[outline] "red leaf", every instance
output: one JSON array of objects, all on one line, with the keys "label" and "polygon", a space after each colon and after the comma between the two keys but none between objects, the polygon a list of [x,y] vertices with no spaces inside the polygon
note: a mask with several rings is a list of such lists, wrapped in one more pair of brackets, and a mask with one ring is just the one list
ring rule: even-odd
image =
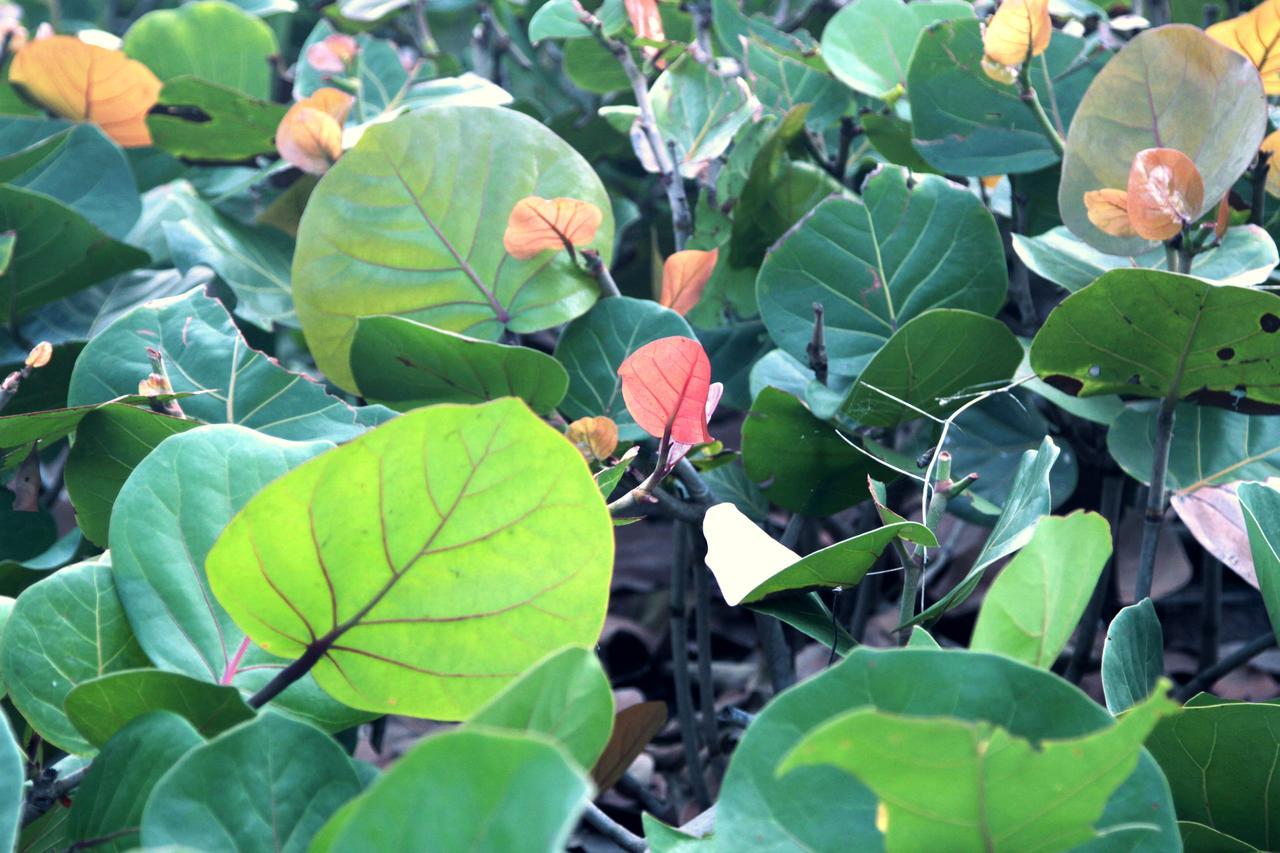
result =
[{"label": "red leaf", "polygon": [[711,375],[710,363],[704,349],[696,340],[682,337],[668,337],[649,343],[630,355],[617,370],[622,382],[622,393],[628,410],[638,425],[651,435],[660,438],[669,432],[670,441],[694,445],[712,441],[707,429],[706,405]]}]

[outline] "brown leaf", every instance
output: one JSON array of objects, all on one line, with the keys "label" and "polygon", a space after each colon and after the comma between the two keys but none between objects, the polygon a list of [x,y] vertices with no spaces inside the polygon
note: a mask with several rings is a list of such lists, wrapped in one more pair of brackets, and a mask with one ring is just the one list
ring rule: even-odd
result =
[{"label": "brown leaf", "polygon": [[1090,222],[1109,235],[1120,237],[1132,237],[1137,235],[1129,218],[1127,194],[1124,190],[1108,188],[1084,193],[1084,202]]},{"label": "brown leaf", "polygon": [[1206,32],[1208,36],[1246,56],[1257,67],[1262,78],[1266,95],[1280,94],[1280,0],[1266,0],[1245,14],[1211,26]]},{"label": "brown leaf", "polygon": [[511,212],[503,240],[506,251],[517,260],[528,260],[547,250],[569,249],[590,244],[594,239],[603,219],[602,211],[592,203],[572,198],[545,199],[535,196],[529,196],[518,201]]},{"label": "brown leaf", "polygon": [[318,175],[327,171],[342,153],[342,126],[353,102],[352,96],[334,88],[321,88],[308,97],[294,104],[283,117],[277,129],[275,140],[277,149],[283,159],[305,172]]},{"label": "brown leaf", "polygon": [[660,303],[684,316],[697,305],[716,265],[719,249],[709,251],[685,250],[677,252],[666,259],[663,268],[663,277]]},{"label": "brown leaf", "polygon": [[[1194,537],[1207,551],[1256,589],[1260,588],[1258,582],[1250,545],[1237,492],[1240,482],[1232,482],[1225,485],[1202,487],[1189,494],[1175,494],[1171,499],[1172,507]],[[1280,478],[1270,478],[1267,484],[1280,487]]]},{"label": "brown leaf", "polygon": [[1140,151],[1135,157],[1129,175],[1127,191],[1128,215],[1131,226],[1138,235],[1149,240],[1165,241],[1174,237],[1194,218],[1204,201],[1204,184],[1198,169],[1189,157],[1174,148],[1150,148]]},{"label": "brown leaf", "polygon": [[579,418],[567,426],[565,435],[583,454],[588,461],[604,461],[612,455],[618,444],[618,431],[616,423],[607,416]]},{"label": "brown leaf", "polygon": [[143,63],[128,58],[122,52],[88,44],[72,36],[53,36],[30,42],[17,53],[10,68],[9,79],[24,88],[31,97],[59,117],[95,123],[110,137],[123,147],[143,147],[151,144],[151,136],[145,121],[147,113],[157,100],[163,84]]},{"label": "brown leaf", "polygon": [[658,701],[648,701],[622,709],[617,713],[610,738],[591,772],[598,791],[605,792],[613,787],[667,721],[667,711],[665,703]]},{"label": "brown leaf", "polygon": [[983,34],[984,54],[988,60],[1006,66],[1019,66],[1032,57],[1043,53],[1048,46],[1052,33],[1052,23],[1049,13],[1049,0],[1004,0],[987,23]]}]

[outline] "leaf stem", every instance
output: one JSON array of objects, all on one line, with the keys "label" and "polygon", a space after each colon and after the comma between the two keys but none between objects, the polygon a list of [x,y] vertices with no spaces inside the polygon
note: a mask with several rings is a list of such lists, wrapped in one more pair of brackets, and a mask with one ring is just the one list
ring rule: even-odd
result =
[{"label": "leaf stem", "polygon": [[1046,112],[1029,77],[1029,71],[1030,59],[1021,66],[1018,76],[1018,81],[1021,99],[1031,110],[1043,134],[1056,154],[1060,157],[1064,156],[1065,146],[1064,140]]},{"label": "leaf stem", "polygon": [[328,651],[340,634],[332,631],[324,636],[308,644],[302,656],[293,661],[283,669],[262,688],[246,701],[250,708],[259,709],[309,672]]},{"label": "leaf stem", "polygon": [[1174,389],[1162,399],[1156,421],[1156,432],[1151,475],[1143,526],[1140,555],[1135,590],[1135,602],[1150,596],[1159,537],[1164,521],[1166,492],[1165,483],[1169,462],[1175,410],[1178,399],[1176,383]]},{"label": "leaf stem", "polygon": [[591,249],[583,249],[581,254],[588,273],[595,279],[601,291],[601,297],[618,297],[622,295],[608,267],[603,261],[598,251]]},{"label": "leaf stem", "polygon": [[1210,667],[1202,671],[1176,691],[1176,697],[1181,701],[1185,701],[1203,690],[1210,689],[1219,679],[1247,663],[1261,653],[1277,645],[1277,637],[1275,631],[1269,631],[1248,641],[1242,646]]},{"label": "leaf stem", "polygon": [[710,758],[714,760],[720,751],[720,741],[715,704],[715,688],[712,669],[711,619],[712,601],[710,575],[702,560],[694,560],[695,608],[695,636],[697,652],[697,672],[699,692],[700,715],[704,738]]},{"label": "leaf stem", "polygon": [[1202,670],[1210,668],[1217,663],[1219,656],[1220,630],[1222,614],[1222,563],[1205,549],[1201,562],[1202,601],[1201,608],[1201,632],[1199,654],[1199,666]]},{"label": "leaf stem", "polygon": [[692,532],[690,526],[677,522],[670,582],[670,640],[677,711],[689,778],[695,797],[703,809],[708,808],[712,802],[703,773],[699,742],[699,732],[695,722],[688,658],[687,583],[692,565]]},{"label": "leaf stem", "polygon": [[1249,218],[1249,224],[1261,226],[1265,221],[1266,199],[1266,187],[1269,162],[1271,156],[1270,152],[1260,151],[1250,177],[1252,196]]},{"label": "leaf stem", "polygon": [[594,829],[602,835],[629,853],[644,853],[650,849],[644,840],[610,818],[606,813],[593,803],[589,802],[583,815],[584,820]]}]

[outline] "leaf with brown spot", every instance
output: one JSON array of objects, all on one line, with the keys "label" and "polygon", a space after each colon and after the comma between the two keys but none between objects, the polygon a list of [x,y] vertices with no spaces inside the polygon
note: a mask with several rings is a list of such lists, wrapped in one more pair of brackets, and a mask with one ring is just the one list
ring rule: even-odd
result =
[{"label": "leaf with brown spot", "polygon": [[1005,66],[1019,66],[1032,57],[1040,55],[1047,49],[1053,32],[1048,0],[1004,0],[986,25],[983,35],[984,53],[987,59]]},{"label": "leaf with brown spot", "polygon": [[519,200],[511,212],[503,238],[504,249],[517,260],[529,260],[544,251],[564,249],[572,251],[572,247],[589,245],[594,239],[603,219],[602,211],[593,203],[573,198],[544,199],[534,195]]},{"label": "leaf with brown spot", "polygon": [[679,251],[667,258],[663,267],[663,277],[660,303],[684,316],[697,305],[717,263],[718,248],[710,251],[690,250]]},{"label": "leaf with brown spot", "polygon": [[147,113],[157,100],[163,84],[143,63],[128,58],[124,53],[88,44],[72,36],[53,36],[28,43],[15,57],[10,68],[9,80],[25,89],[29,95],[50,111],[63,118],[93,122],[122,147],[143,147],[151,144],[151,136],[145,121]]},{"label": "leaf with brown spot", "polygon": [[1137,234],[1145,239],[1165,241],[1174,237],[1197,216],[1204,203],[1205,190],[1202,178],[1193,161],[1180,151],[1170,148],[1149,148],[1141,151],[1135,156],[1129,176],[1127,192],[1127,209],[1130,225]]}]

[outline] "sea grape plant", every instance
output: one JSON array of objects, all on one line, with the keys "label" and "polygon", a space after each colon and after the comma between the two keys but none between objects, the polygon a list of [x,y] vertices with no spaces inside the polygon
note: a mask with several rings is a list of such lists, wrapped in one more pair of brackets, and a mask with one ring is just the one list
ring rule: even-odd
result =
[{"label": "sea grape plant", "polygon": [[0,3],[0,477],[0,845],[21,851],[78,850],[1178,851],[1278,850],[1280,838],[1280,685],[1266,656],[1280,636],[1280,177],[1280,1],[1156,0],[1105,8],[1087,0],[460,0]]}]

